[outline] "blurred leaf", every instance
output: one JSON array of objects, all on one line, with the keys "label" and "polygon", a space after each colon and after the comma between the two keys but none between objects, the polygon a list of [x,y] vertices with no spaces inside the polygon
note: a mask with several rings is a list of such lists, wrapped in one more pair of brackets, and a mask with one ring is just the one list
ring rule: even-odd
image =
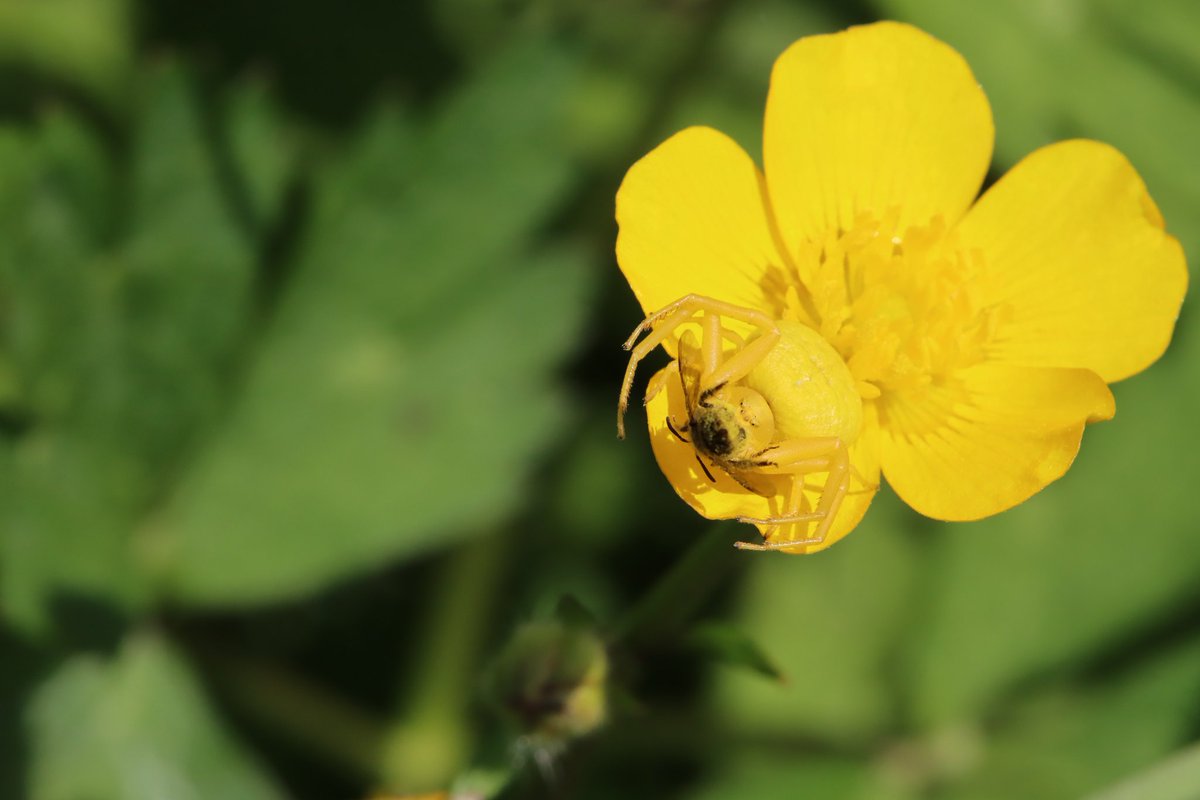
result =
[{"label": "blurred leaf", "polygon": [[1191,0],[1098,0],[1097,4],[1111,35],[1127,41],[1148,59],[1172,70],[1180,80],[1200,81],[1200,52],[1193,32],[1200,29],[1200,6]]},{"label": "blurred leaf", "polygon": [[93,258],[104,232],[101,210],[111,202],[113,179],[103,151],[87,128],[73,116],[55,108],[41,116],[34,130],[6,127],[0,135],[0,221],[4,229],[0,241],[0,300],[3,304],[3,356],[8,374],[4,400],[14,414],[59,418],[68,414],[77,403],[79,374],[88,353],[88,343],[79,335],[82,330],[96,336],[101,328],[99,302],[103,285]]},{"label": "blurred leaf", "polygon": [[[87,428],[85,379],[109,348],[106,279],[94,254],[104,235],[101,211],[111,199],[112,179],[103,153],[86,128],[69,115],[55,109],[42,117],[34,130],[6,129],[0,136],[0,356],[4,374],[3,405],[8,416],[20,421],[21,437],[0,439],[0,606],[6,619],[31,630],[45,623],[42,604],[54,584],[126,591],[133,583],[120,539],[127,499],[138,479],[108,457],[108,449],[91,434],[66,433],[64,427]],[[71,487],[71,502],[63,502],[63,487]]]},{"label": "blurred leaf", "polygon": [[6,615],[29,628],[45,623],[40,607],[54,589],[73,588],[100,593],[126,604],[147,593],[129,533],[177,461],[221,408],[226,380],[250,316],[256,248],[232,218],[188,80],[180,68],[168,63],[146,73],[133,126],[127,174],[115,174],[92,133],[66,113],[51,112],[32,133],[12,133],[0,143],[0,169],[8,175],[0,191],[0,204],[8,208],[0,252],[2,356],[13,374],[10,413],[24,420],[24,427],[0,448],[0,469],[6,477],[0,489],[0,584]]},{"label": "blurred leaf", "polygon": [[222,604],[266,601],[308,592],[381,561],[435,546],[495,524],[518,500],[532,460],[561,429],[567,409],[549,371],[571,347],[580,330],[588,274],[582,253],[570,248],[529,252],[531,237],[565,197],[573,174],[561,137],[561,108],[573,85],[570,60],[544,45],[515,49],[491,64],[422,130],[415,131],[393,116],[379,115],[346,156],[325,173],[317,187],[312,229],[227,424],[189,473],[154,531],[176,597],[190,603]]},{"label": "blurred leaf", "polygon": [[284,204],[284,194],[295,172],[298,147],[293,135],[282,119],[282,113],[276,106],[267,81],[252,76],[236,85],[223,100],[222,113],[231,163],[237,177],[248,224],[260,234],[266,233],[278,219]]},{"label": "blurred leaf", "polygon": [[1200,746],[1193,745],[1136,774],[1090,796],[1088,800],[1194,800],[1200,781]]},{"label": "blurred leaf", "polygon": [[120,322],[129,328],[125,335],[128,365],[113,392],[121,392],[123,433],[127,443],[157,464],[172,459],[210,423],[221,408],[234,356],[251,321],[257,251],[255,243],[235,218],[211,141],[207,141],[195,93],[184,70],[168,62],[150,74],[143,91],[143,111],[135,131],[129,234],[118,255],[125,269]]},{"label": "blurred leaf", "polygon": [[23,724],[23,714],[31,692],[46,671],[48,658],[0,626],[0,797],[17,798],[25,796],[26,776],[29,760],[28,743]]},{"label": "blurred leaf", "polygon": [[566,594],[559,597],[554,614],[556,620],[571,628],[577,628],[593,630],[599,628],[598,620],[589,608],[573,595]]},{"label": "blurred leaf", "polygon": [[[677,82],[682,73],[692,74],[724,12],[723,2],[646,3],[639,0],[609,0],[603,3],[583,2],[547,3],[522,0],[500,3],[489,0],[444,0],[431,6],[431,17],[448,44],[467,63],[478,63],[507,42],[547,34],[558,36],[581,60],[581,73],[573,91],[567,99],[568,135],[573,150],[588,164],[599,164],[609,170],[625,170],[630,146],[646,133],[647,118],[658,117],[663,99],[672,102]],[[615,182],[606,190],[609,205]]]},{"label": "blurred leaf", "polygon": [[810,557],[755,557],[736,620],[754,640],[762,643],[788,678],[787,685],[765,683],[756,677],[730,672],[719,674],[715,694],[719,710],[734,729],[763,735],[810,736],[841,744],[862,742],[884,731],[894,717],[889,657],[906,631],[918,557],[904,529],[913,518],[890,492],[884,492],[875,501],[860,529],[825,553]]},{"label": "blurred leaf", "polygon": [[440,34],[463,58],[478,60],[493,54],[516,34],[533,30],[544,24],[547,6],[528,0],[518,0],[498,4],[492,0],[445,0],[429,6],[429,13]]},{"label": "blurred leaf", "polygon": [[70,658],[35,693],[27,716],[33,743],[28,795],[34,800],[161,800],[165,798],[282,798],[282,794],[222,728],[188,669],[165,642],[150,634],[130,638],[112,661],[83,655]]},{"label": "blurred leaf", "polygon": [[0,474],[0,603],[6,622],[29,632],[45,632],[50,622],[49,607],[56,593],[68,590],[101,595],[121,606],[131,606],[145,597],[148,589],[138,572],[126,538],[135,500],[144,490],[139,474],[130,472],[129,465],[104,448],[56,434],[34,434],[3,453]]},{"label": "blurred leaf", "polygon": [[129,0],[0,0],[0,62],[16,63],[76,83],[97,94],[105,101],[111,103],[118,101],[129,73],[133,52],[132,10]]},{"label": "blurred leaf", "polygon": [[575,546],[593,549],[612,545],[627,536],[631,528],[649,509],[646,495],[662,498],[662,485],[654,483],[661,476],[651,458],[615,436],[612,399],[596,393],[580,414],[580,424],[574,431],[575,437],[551,479],[553,483],[547,518],[548,529],[570,531]]},{"label": "blurred leaf", "polygon": [[1151,763],[1177,748],[1193,730],[1196,710],[1200,705],[1200,642],[1194,641],[1140,664],[1106,682],[1049,691],[1018,703],[1006,713],[981,765],[962,784],[945,794],[946,800],[1056,800],[1067,797],[1080,797]]},{"label": "blurred leaf", "polygon": [[462,797],[486,799],[499,798],[512,781],[516,768],[510,761],[503,766],[495,767],[473,767],[456,778],[451,789],[451,797]]},{"label": "blurred leaf", "polygon": [[776,682],[785,683],[787,678],[763,649],[743,631],[726,623],[713,622],[696,626],[685,638],[685,645],[697,652],[701,657],[732,667],[751,671]]},{"label": "blurred leaf", "polygon": [[713,775],[704,781],[703,787],[686,795],[691,800],[791,800],[795,798],[813,798],[845,800],[904,800],[912,796],[901,787],[892,785],[873,771],[868,763],[842,758],[828,757],[824,758],[798,757],[795,753],[773,754],[759,752],[750,754],[734,753],[731,758],[718,766]]}]

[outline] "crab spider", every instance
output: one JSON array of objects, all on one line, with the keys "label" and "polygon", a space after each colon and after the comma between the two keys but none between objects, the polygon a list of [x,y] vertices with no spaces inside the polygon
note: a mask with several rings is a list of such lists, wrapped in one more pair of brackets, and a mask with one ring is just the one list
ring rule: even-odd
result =
[{"label": "crab spider", "polygon": [[[754,484],[754,476],[782,476],[789,480],[781,514],[767,517],[738,517],[739,521],[764,527],[764,543],[737,542],[737,547],[752,550],[776,550],[824,542],[855,473],[848,455],[861,423],[861,401],[839,355],[818,334],[800,323],[774,320],[764,313],[692,293],[673,302],[644,318],[623,345],[631,354],[621,389],[618,407],[618,436],[624,437],[623,421],[638,363],[687,325],[677,338],[677,360],[688,418],[682,424],[668,417],[665,424],[674,436],[691,445],[706,476],[716,483],[706,459],[750,492],[766,494]],[[834,413],[807,415],[797,432],[791,407],[799,401],[786,389],[808,383],[821,377]],[[774,529],[789,523],[816,523],[810,536],[774,542],[768,540]],[[807,477],[821,472],[827,476],[814,509],[806,509]],[[652,380],[646,395],[647,403],[667,384],[665,371]],[[740,323],[738,331],[725,326],[724,319]],[[846,376],[838,381],[828,378],[833,373]]]}]

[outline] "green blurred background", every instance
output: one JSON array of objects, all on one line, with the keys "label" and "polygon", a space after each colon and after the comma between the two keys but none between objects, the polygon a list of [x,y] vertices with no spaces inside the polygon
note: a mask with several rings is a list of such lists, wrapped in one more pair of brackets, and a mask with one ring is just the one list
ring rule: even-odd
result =
[{"label": "green blurred background", "polygon": [[[1019,508],[983,523],[948,525],[921,519],[885,491],[857,533],[825,554],[800,559],[734,553],[737,526],[706,523],[673,496],[635,422],[630,442],[615,440],[612,418],[624,357],[618,346],[641,315],[614,265],[612,199],[626,167],[673,131],[693,123],[724,129],[757,157],[771,61],[796,37],[887,17],[915,22],[965,54],[992,101],[997,122],[995,176],[1035,147],[1073,135],[1106,139],[1130,156],[1194,263],[1200,250],[1200,6],[1192,0],[741,0],[465,0],[335,3],[312,0],[0,0],[0,797],[45,800],[352,798],[457,787],[464,798],[1087,798],[1200,739],[1200,536],[1194,483],[1200,476],[1200,333],[1187,310],[1163,361],[1117,388],[1117,419],[1089,430],[1071,474]],[[553,621],[610,640],[609,725],[562,748],[529,738],[498,707],[494,661],[523,623]],[[1185,757],[1170,769],[1118,798],[1200,798],[1200,769]],[[532,713],[553,713],[571,681]],[[562,653],[533,652],[531,671]]]}]

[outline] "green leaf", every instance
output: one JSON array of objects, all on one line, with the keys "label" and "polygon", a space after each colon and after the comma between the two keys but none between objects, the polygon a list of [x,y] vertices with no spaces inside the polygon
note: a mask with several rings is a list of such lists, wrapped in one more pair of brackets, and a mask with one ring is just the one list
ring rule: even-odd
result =
[{"label": "green leaf", "polygon": [[124,269],[119,324],[125,327],[123,346],[126,370],[114,392],[123,392],[120,418],[125,445],[145,454],[151,464],[170,463],[215,417],[222,406],[231,367],[252,319],[257,247],[235,217],[211,142],[207,141],[195,91],[185,71],[168,62],[149,75],[143,88],[143,109],[135,133],[129,236],[117,255]]},{"label": "green leaf", "polygon": [[[598,393],[588,397],[572,442],[551,478],[551,496],[544,519],[546,528],[552,531],[569,531],[576,550],[586,548],[591,551],[614,544],[628,535],[639,519],[653,513],[647,506],[647,497],[662,498],[663,485],[653,483],[661,474],[643,450],[616,438],[612,415],[613,405],[610,397]],[[557,579],[552,570],[547,577]]]},{"label": "green leaf", "polygon": [[841,800],[905,800],[916,795],[900,785],[890,782],[865,762],[836,757],[800,758],[794,753],[734,752],[726,759],[719,761],[713,775],[704,780],[703,787],[687,795],[692,800],[783,800],[787,798],[837,798]]},{"label": "green leaf", "polygon": [[92,132],[65,112],[50,113],[32,132],[13,132],[0,142],[1,205],[14,212],[4,217],[0,248],[0,294],[10,310],[0,325],[0,361],[10,371],[9,412],[27,422],[19,434],[0,443],[0,575],[5,614],[30,629],[46,624],[41,607],[54,590],[71,589],[99,593],[125,606],[149,594],[131,532],[175,465],[221,408],[227,379],[251,315],[256,246],[233,220],[187,76],[168,62],[148,71],[141,86],[132,132],[127,174],[117,173]]},{"label": "green leaf", "polygon": [[[6,622],[29,632],[45,632],[51,621],[48,607],[57,592],[90,593],[127,608],[146,599],[149,588],[138,571],[127,541],[132,508],[144,490],[141,477],[104,447],[56,434],[36,434],[26,437],[18,446],[0,451],[0,604]],[[64,499],[64,487],[70,487],[69,500]]]},{"label": "green leaf", "polygon": [[261,236],[271,231],[272,226],[278,222],[284,206],[285,193],[296,172],[299,147],[294,133],[286,123],[271,94],[271,85],[263,79],[253,76],[236,85],[222,101],[221,108],[225,141],[238,199],[247,224]]},{"label": "green leaf", "polygon": [[905,529],[914,519],[888,491],[876,499],[859,529],[826,552],[810,557],[750,556],[754,561],[736,619],[754,641],[761,642],[788,678],[787,685],[767,683],[754,676],[724,670],[718,677],[715,694],[718,710],[735,731],[758,735],[810,736],[840,744],[862,743],[886,729],[894,716],[890,655],[906,630],[918,559]]},{"label": "green leaf", "polygon": [[199,798],[235,797],[256,800],[284,797],[280,791],[226,732],[185,664],[166,642],[151,634],[130,637],[111,660],[83,655],[70,658],[35,691],[27,717],[32,738],[29,795],[32,800],[159,800],[166,797]]},{"label": "green leaf", "polygon": [[982,761],[964,780],[945,795],[946,800],[1005,800],[1016,797],[1028,800],[1055,800],[1066,797],[1081,797],[1129,773],[1149,765],[1181,745],[1193,731],[1195,706],[1200,700],[1200,641],[1194,640],[1116,674],[1108,680],[1049,690],[1010,705],[986,749]]},{"label": "green leaf", "polygon": [[785,683],[787,678],[762,648],[743,631],[727,623],[713,622],[697,626],[684,638],[684,643],[704,658],[728,666],[747,670],[777,682]]},{"label": "green leaf", "polygon": [[[0,440],[0,602],[5,619],[30,630],[46,625],[43,603],[54,585],[106,591],[127,599],[135,583],[121,541],[130,495],[141,491],[139,476],[109,457],[109,448],[95,432],[93,408],[104,400],[104,383],[89,380],[110,348],[107,279],[95,254],[109,227],[102,210],[110,203],[113,179],[103,152],[85,126],[63,111],[46,114],[33,130],[7,129],[0,137],[0,289],[4,310],[0,327],[0,370],[3,374],[2,402],[9,415],[23,421],[23,436]],[[63,486],[72,486],[72,503],[63,502]]]},{"label": "green leaf", "polygon": [[4,403],[17,414],[59,418],[69,414],[77,402],[79,373],[88,356],[88,339],[94,339],[101,327],[96,299],[101,289],[92,256],[103,234],[100,210],[110,203],[113,179],[103,152],[88,129],[74,117],[57,109],[42,116],[33,130],[11,127],[0,132],[0,226],[0,292],[5,306],[2,327],[6,382]]},{"label": "green leaf", "polygon": [[1196,796],[1196,790],[1200,783],[1200,745],[1192,745],[1147,769],[1090,796],[1088,800],[1193,800]]},{"label": "green leaf", "polygon": [[592,611],[573,595],[569,594],[560,595],[555,607],[554,617],[557,621],[571,628],[594,630],[599,628],[598,620]]},{"label": "green leaf", "polygon": [[124,81],[128,78],[134,50],[133,14],[129,0],[0,0],[0,53],[7,62],[16,62],[85,87],[106,102],[116,104],[121,100]]},{"label": "green leaf", "polygon": [[487,767],[473,767],[456,777],[451,788],[451,796],[474,797],[489,800],[501,797],[503,792],[511,785],[516,769],[510,758],[503,766]]},{"label": "green leaf", "polygon": [[561,107],[572,86],[570,62],[552,48],[531,46],[509,52],[488,67],[427,125],[417,131],[394,115],[378,115],[345,155],[318,182],[312,228],[226,424],[185,477],[155,530],[174,595],[183,602],[205,604],[263,602],[307,592],[386,560],[444,544],[495,524],[517,504],[532,461],[562,428],[568,408],[550,372],[578,337],[588,282],[585,255],[574,248],[534,249],[533,236],[565,197],[573,175],[562,138]]},{"label": "green leaf", "polygon": [[1154,0],[1148,3],[1135,0],[1100,0],[1096,3],[1110,35],[1185,82],[1200,79],[1200,52],[1192,32],[1200,29],[1200,6],[1189,0]]},{"label": "green leaf", "polygon": [[0,797],[18,798],[26,795],[26,771],[28,767],[29,745],[23,723],[23,715],[32,691],[44,675],[48,667],[48,659],[25,641],[12,635],[10,631],[0,626]]}]

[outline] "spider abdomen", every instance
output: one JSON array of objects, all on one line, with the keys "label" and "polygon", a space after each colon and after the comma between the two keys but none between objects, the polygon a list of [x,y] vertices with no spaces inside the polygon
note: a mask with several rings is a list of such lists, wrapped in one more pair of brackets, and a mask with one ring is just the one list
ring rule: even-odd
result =
[{"label": "spider abdomen", "polygon": [[780,439],[836,436],[848,445],[857,440],[862,422],[862,401],[856,382],[841,355],[816,331],[799,322],[778,321],[780,340],[747,377],[744,384],[763,396],[774,415],[774,422]]}]

